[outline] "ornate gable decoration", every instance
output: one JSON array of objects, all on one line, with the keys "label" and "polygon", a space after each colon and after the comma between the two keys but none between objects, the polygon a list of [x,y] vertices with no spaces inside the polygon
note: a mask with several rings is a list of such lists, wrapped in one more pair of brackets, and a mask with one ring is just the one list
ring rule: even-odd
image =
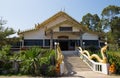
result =
[{"label": "ornate gable decoration", "polygon": [[[58,18],[62,16],[66,19],[68,20],[62,20],[64,21],[60,22],[57,24],[51,27],[57,26],[64,23],[65,25],[65,23],[70,24],[72,24],[74,26],[79,27],[82,32],[84,28],[79,22],[78,22],[70,16],[64,12],[61,11],[59,12],[45,21],[43,23],[39,24],[35,24],[35,28],[31,30],[27,30],[19,33],[20,34],[27,32],[33,31],[39,29],[52,22],[53,22]],[[49,30],[48,28],[47,30]],[[46,26],[46,28],[47,28],[47,27]]]},{"label": "ornate gable decoration", "polygon": [[[68,20],[72,23],[76,24],[77,26],[82,27],[82,25],[70,16],[64,12],[61,11],[59,12],[45,21],[43,23],[39,24],[37,24],[39,25],[35,27],[38,29],[42,27],[51,22],[52,22],[58,18],[62,16]],[[64,22],[64,21],[63,20],[63,22]],[[60,21],[60,23],[61,23],[61,22]]]}]

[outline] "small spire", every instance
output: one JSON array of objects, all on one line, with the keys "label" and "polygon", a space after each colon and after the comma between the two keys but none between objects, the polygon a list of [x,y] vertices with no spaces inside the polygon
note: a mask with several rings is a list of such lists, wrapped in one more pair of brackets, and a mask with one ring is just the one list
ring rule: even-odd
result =
[{"label": "small spire", "polygon": [[65,12],[65,7],[63,9],[62,7],[60,11]]},{"label": "small spire", "polygon": [[63,12],[65,12],[65,8],[64,6]]}]

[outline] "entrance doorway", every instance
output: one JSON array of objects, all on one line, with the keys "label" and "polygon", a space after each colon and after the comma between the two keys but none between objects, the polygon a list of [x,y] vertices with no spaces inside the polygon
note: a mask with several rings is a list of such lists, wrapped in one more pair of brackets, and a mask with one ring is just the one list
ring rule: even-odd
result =
[{"label": "entrance doorway", "polygon": [[59,42],[61,50],[63,51],[68,50],[68,41],[66,40],[60,40]]}]

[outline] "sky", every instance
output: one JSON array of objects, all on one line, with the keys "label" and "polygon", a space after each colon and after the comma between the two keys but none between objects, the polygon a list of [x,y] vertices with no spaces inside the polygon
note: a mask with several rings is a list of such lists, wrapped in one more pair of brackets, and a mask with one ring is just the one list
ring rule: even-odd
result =
[{"label": "sky", "polygon": [[110,5],[113,5],[120,6],[120,0],[0,0],[0,16],[3,20],[7,20],[7,24],[3,25],[5,27],[10,27],[17,31],[18,31],[19,28],[21,31],[30,29],[34,28],[35,24],[41,23],[43,22],[55,14],[62,10],[62,12],[65,8],[65,12],[79,22],[81,21],[83,16],[88,13],[95,14],[99,14],[97,15],[101,16],[101,13],[104,8]]}]

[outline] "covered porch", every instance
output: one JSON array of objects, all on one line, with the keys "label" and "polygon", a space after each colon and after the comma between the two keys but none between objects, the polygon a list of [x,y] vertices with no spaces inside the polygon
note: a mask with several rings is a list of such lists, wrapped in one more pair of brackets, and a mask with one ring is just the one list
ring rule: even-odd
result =
[{"label": "covered porch", "polygon": [[54,48],[54,43],[57,42],[58,42],[62,51],[75,51],[75,48],[78,46],[82,46],[82,33],[79,31],[73,31],[65,32],[67,31],[63,32],[64,31],[60,32],[51,30],[46,32],[45,31],[46,36],[50,38],[50,48]]}]

